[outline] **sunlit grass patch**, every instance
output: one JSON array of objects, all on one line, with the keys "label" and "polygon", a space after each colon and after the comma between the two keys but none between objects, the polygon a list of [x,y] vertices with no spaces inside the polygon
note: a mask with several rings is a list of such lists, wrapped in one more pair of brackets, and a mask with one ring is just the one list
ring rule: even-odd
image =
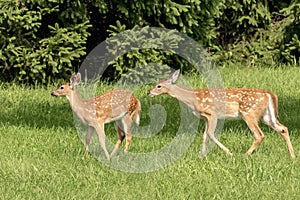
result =
[{"label": "sunlit grass patch", "polygon": [[[289,128],[292,142],[296,155],[296,159],[291,159],[285,143],[279,134],[267,126],[260,124],[265,134],[265,139],[253,155],[246,157],[245,153],[252,143],[253,137],[243,121],[225,121],[219,140],[233,152],[233,156],[229,157],[215,145],[207,156],[203,158],[199,158],[204,128],[204,121],[200,120],[198,131],[191,145],[183,155],[172,164],[160,170],[148,173],[128,173],[114,169],[100,162],[92,156],[83,159],[84,144],[81,142],[74,124],[73,114],[65,98],[53,98],[50,94],[57,86],[29,88],[24,86],[0,86],[0,145],[1,149],[0,176],[0,199],[276,199],[300,199],[299,140],[300,126],[299,121],[300,77],[299,68],[295,67],[274,69],[233,67],[220,69],[225,87],[256,87],[270,90],[278,95],[279,103],[279,121]],[[142,110],[141,126],[147,126],[151,121],[149,114],[152,106],[160,105],[165,109],[166,121],[162,129],[151,137],[140,138],[134,135],[129,151],[145,153],[160,149],[173,140],[180,123],[180,114],[179,103],[170,97],[166,96],[155,98],[150,98],[145,95],[150,86],[146,86],[134,92],[141,99],[143,111]],[[196,74],[184,75],[193,88],[205,87],[205,83]],[[113,125],[106,125],[107,138],[114,143],[117,138]],[[103,92],[113,87],[102,84]]]}]

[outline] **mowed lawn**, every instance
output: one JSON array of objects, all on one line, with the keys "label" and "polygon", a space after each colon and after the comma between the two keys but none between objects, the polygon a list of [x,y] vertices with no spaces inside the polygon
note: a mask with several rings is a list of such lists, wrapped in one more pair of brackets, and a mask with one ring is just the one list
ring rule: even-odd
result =
[{"label": "mowed lawn", "polygon": [[[265,135],[265,139],[253,155],[246,157],[245,153],[252,143],[253,137],[243,121],[226,121],[219,140],[235,154],[231,158],[215,146],[205,158],[200,158],[199,154],[204,128],[204,121],[200,120],[197,133],[190,147],[177,159],[169,165],[158,170],[146,173],[131,173],[115,169],[91,156],[83,158],[84,146],[75,127],[73,115],[66,98],[54,98],[49,94],[59,85],[45,87],[30,87],[4,84],[0,85],[0,152],[0,199],[152,199],[300,199],[300,67],[264,68],[247,68],[232,67],[219,69],[225,87],[240,87],[261,88],[270,90],[277,94],[279,99],[279,121],[289,128],[291,140],[295,150],[296,158],[291,160],[285,143],[278,133],[261,123],[261,127]],[[151,85],[140,87],[134,94],[141,100],[142,106],[141,126],[149,126],[150,120],[149,113],[152,106],[159,105],[164,106],[166,113],[166,120],[163,129],[155,135],[143,138],[134,136],[129,151],[148,153],[162,148],[173,140],[180,123],[180,116],[179,103],[170,97],[164,96],[149,98],[146,94]],[[205,83],[200,75],[192,74],[184,76],[193,88],[205,87]],[[106,126],[107,139],[114,143],[117,137],[112,124]],[[106,91],[113,86],[102,84],[98,91]],[[94,139],[94,145],[98,145]]]}]

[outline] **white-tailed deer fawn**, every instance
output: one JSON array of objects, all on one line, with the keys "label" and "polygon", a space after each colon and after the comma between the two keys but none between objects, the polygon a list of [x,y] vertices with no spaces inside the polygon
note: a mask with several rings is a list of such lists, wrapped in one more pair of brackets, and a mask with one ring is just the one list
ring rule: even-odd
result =
[{"label": "white-tailed deer fawn", "polygon": [[264,138],[264,135],[258,124],[260,120],[277,131],[282,136],[286,143],[291,157],[295,157],[294,151],[290,139],[288,129],[277,120],[278,114],[278,103],[277,96],[273,93],[269,91],[260,89],[245,89],[241,88],[229,89],[205,89],[193,90],[182,87],[173,83],[179,78],[180,71],[178,69],[168,78],[159,82],[155,85],[156,86],[147,93],[151,97],[162,94],[167,94],[177,99],[187,105],[193,112],[196,116],[205,118],[206,122],[205,131],[203,137],[203,144],[201,152],[202,156],[206,154],[206,147],[209,138],[219,147],[229,155],[232,155],[229,149],[225,147],[222,143],[218,141],[214,134],[217,124],[218,119],[223,118],[242,118],[246,123],[254,136],[254,142],[248,150],[246,154],[250,154],[257,148]]},{"label": "white-tailed deer fawn", "polygon": [[104,152],[107,159],[111,159],[105,145],[105,139],[104,124],[115,121],[115,127],[118,134],[118,140],[111,154],[114,155],[117,151],[126,136],[126,142],[124,151],[127,151],[131,141],[132,135],[130,129],[133,120],[139,125],[141,106],[140,101],[128,91],[124,90],[112,90],[93,98],[85,99],[81,99],[76,90],[76,86],[81,80],[80,72],[75,75],[72,75],[70,79],[70,83],[63,83],[58,89],[51,93],[51,95],[56,97],[61,96],[66,96],[72,109],[83,123],[87,124],[89,127],[86,136],[86,145],[84,155],[87,156],[89,149],[90,141],[95,129],[98,135],[99,143]]}]

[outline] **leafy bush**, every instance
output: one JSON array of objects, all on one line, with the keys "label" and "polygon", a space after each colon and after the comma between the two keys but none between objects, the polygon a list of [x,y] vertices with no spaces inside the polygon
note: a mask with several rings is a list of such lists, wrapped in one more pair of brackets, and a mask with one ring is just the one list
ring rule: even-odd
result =
[{"label": "leafy bush", "polygon": [[300,53],[300,2],[296,1],[292,1],[294,2],[288,7],[282,10],[282,12],[286,18],[285,17],[284,21],[286,24],[283,28],[282,33],[283,31],[283,36],[278,46],[278,54],[279,60],[284,62],[287,63],[294,64],[299,63]]},{"label": "leafy bush", "polygon": [[[299,3],[294,2],[290,4],[286,1],[280,1],[276,3],[272,1],[267,1],[245,0],[247,1],[230,2],[233,4],[228,3],[224,15],[227,17],[219,19],[218,23],[221,24],[219,33],[220,33],[219,41],[217,41],[221,48],[217,51],[215,51],[214,58],[221,63],[226,63],[231,62],[238,63],[242,63],[246,66],[253,66],[258,64],[266,66],[272,66],[280,64],[278,63],[295,64],[299,61],[299,9]],[[228,17],[226,13],[230,13]],[[252,7],[252,10],[247,10]],[[250,7],[247,6],[249,3]],[[230,12],[228,10],[230,8]]]},{"label": "leafy bush", "polygon": [[211,40],[217,36],[214,19],[222,14],[221,11],[224,6],[225,0],[201,0],[203,1],[195,0],[185,0],[181,1],[163,0],[164,1],[159,0],[145,1],[141,0],[127,1],[118,1],[114,7],[117,9],[121,16],[119,19],[122,24],[126,25],[126,27],[130,29],[136,26],[142,27],[145,26],[159,27],[171,29],[175,29],[182,33],[186,34],[205,45],[209,44]]},{"label": "leafy bush", "polygon": [[[50,21],[50,17],[56,15],[60,12],[58,1],[48,8],[49,5],[44,5],[39,1],[30,1],[19,3],[13,0],[0,0],[0,10],[0,69],[2,73],[2,79],[31,83],[35,82],[46,83],[54,79],[65,77],[75,69],[72,65],[77,59],[81,59],[86,53],[85,48],[86,41],[89,34],[87,29],[90,27],[87,22],[82,22],[82,16],[76,16],[70,12],[70,16],[60,23],[57,21]],[[68,15],[68,12],[62,12],[60,16]],[[74,23],[65,23],[72,18]]]},{"label": "leafy bush", "polygon": [[[217,34],[214,20],[216,16],[220,16],[225,1],[214,0],[208,1],[185,0],[181,2],[168,0],[162,1],[161,0],[147,1],[136,0],[134,1],[127,1],[119,2],[114,6],[121,17],[119,17],[115,24],[110,24],[108,31],[112,37],[126,30],[139,27],[145,27],[149,26],[166,28],[171,30],[175,29],[180,32],[186,34],[197,41],[201,44],[206,47],[213,45],[212,40],[216,38]],[[160,65],[164,68],[166,64],[173,68],[180,68],[186,70],[193,69],[189,63],[181,57],[169,51],[154,49],[143,49],[141,50],[129,52],[110,63],[112,69],[108,71],[108,76],[115,78],[137,66],[144,65],[151,63],[156,63]],[[168,35],[160,37],[166,39],[166,44],[172,43],[176,47],[180,46],[181,39]],[[115,46],[122,48],[127,48],[126,45],[130,45],[132,41],[119,40],[114,42],[119,44]],[[133,40],[137,37],[133,35],[132,37],[126,38]],[[110,53],[113,54],[116,49],[110,49]],[[144,38],[139,38],[140,42],[144,40]],[[138,74],[136,69],[134,74]]]},{"label": "leafy bush", "polygon": [[[108,1],[104,0],[50,0],[0,0],[0,60],[1,80],[31,83],[47,83],[62,78],[66,78],[79,67],[86,55],[98,44],[121,32],[139,27],[160,27],[178,31],[189,36],[198,42],[213,55],[214,60],[222,64],[229,62],[239,62],[248,67],[259,63],[270,65],[277,63],[299,63],[300,2],[293,0],[280,0],[276,1],[266,0],[156,0],[149,1],[137,0]],[[158,49],[149,48],[131,51],[120,56],[115,60],[111,61],[106,75],[112,79],[116,79],[136,67],[151,63],[156,63],[162,66],[168,65],[174,68],[180,68],[185,70],[192,69],[190,63],[181,57],[171,52]],[[172,44],[179,46],[181,41],[176,38],[172,38]],[[120,46],[125,45],[120,41],[113,41]],[[118,52],[114,49],[108,49],[112,54]]]},{"label": "leafy bush", "polygon": [[[111,68],[108,73],[113,73],[109,75],[116,79],[122,77],[132,82],[141,82],[146,72],[148,77],[155,75],[155,82],[157,78],[157,71],[160,70],[161,72],[166,71],[169,73],[167,66],[178,68],[180,66],[173,66],[172,60],[177,58],[178,63],[182,63],[179,60],[177,55],[172,53],[179,48],[179,44],[183,39],[172,30],[168,31],[163,29],[153,29],[149,27],[140,28],[136,27],[130,31],[123,32],[119,34],[111,30],[111,38],[106,40],[109,54],[114,56],[117,55],[117,58],[109,62]],[[111,26],[112,29],[117,30],[117,27]],[[149,65],[146,68],[145,65]]]}]

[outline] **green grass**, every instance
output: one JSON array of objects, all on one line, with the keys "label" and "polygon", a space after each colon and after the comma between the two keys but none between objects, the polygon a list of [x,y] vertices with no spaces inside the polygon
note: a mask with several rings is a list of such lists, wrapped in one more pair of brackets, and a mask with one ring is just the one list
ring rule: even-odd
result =
[{"label": "green grass", "polygon": [[[231,68],[219,69],[226,87],[254,87],[268,89],[277,94],[279,98],[279,120],[288,127],[296,155],[296,159],[291,159],[284,141],[277,133],[265,125],[261,125],[266,137],[264,141],[253,155],[246,157],[244,155],[254,139],[243,121],[226,121],[220,140],[226,146],[235,154],[230,158],[215,146],[206,158],[198,158],[204,125],[201,119],[196,137],[191,145],[185,153],[171,165],[150,173],[128,173],[114,169],[99,161],[92,156],[82,159],[84,147],[74,125],[73,115],[65,98],[54,98],[49,95],[56,86],[44,88],[38,87],[34,89],[26,87],[13,85],[9,86],[4,84],[0,86],[0,144],[1,148],[0,169],[0,199],[276,199],[300,199],[300,157],[299,153],[300,119],[299,111],[300,87],[300,69],[296,67],[272,69],[256,68]],[[164,105],[167,113],[166,124],[162,131],[150,138],[140,138],[134,137],[130,148],[130,152],[150,152],[159,149],[173,140],[180,123],[180,112],[177,102],[172,98],[165,96],[150,98],[145,95],[150,86],[146,86],[135,92],[142,102],[143,108],[141,126],[147,126],[150,122],[149,111],[151,106],[158,104]],[[204,81],[198,75],[185,76],[193,88],[205,87]],[[113,142],[117,139],[112,124],[106,127],[107,138]],[[112,86],[102,85],[104,91]]]}]

